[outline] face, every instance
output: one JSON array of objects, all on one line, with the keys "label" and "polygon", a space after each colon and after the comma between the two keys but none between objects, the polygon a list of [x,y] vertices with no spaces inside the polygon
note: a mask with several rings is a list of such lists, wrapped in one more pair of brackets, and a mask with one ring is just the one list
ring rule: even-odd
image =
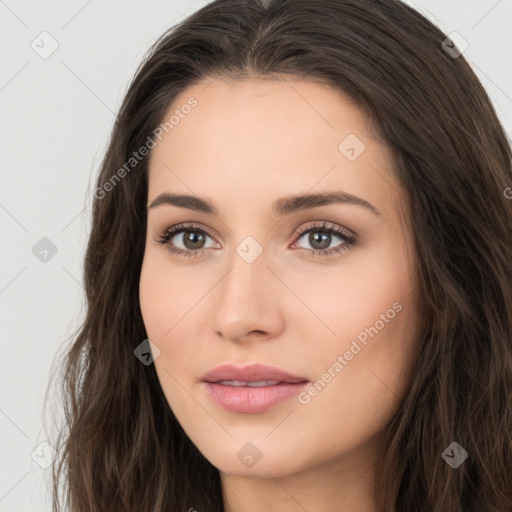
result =
[{"label": "face", "polygon": [[[178,108],[180,120],[166,130],[152,151],[149,172],[147,239],[140,281],[140,305],[148,337],[157,348],[155,368],[170,408],[194,444],[222,472],[248,476],[283,476],[340,463],[361,453],[388,425],[407,392],[418,353],[420,326],[418,287],[409,212],[401,187],[393,175],[391,151],[371,136],[362,113],[344,94],[323,84],[291,78],[286,80],[204,81],[182,92],[165,115],[167,121]],[[226,374],[204,376],[220,365],[234,365]],[[249,371],[254,364],[267,365],[267,373]],[[193,198],[171,199],[170,194]]]}]

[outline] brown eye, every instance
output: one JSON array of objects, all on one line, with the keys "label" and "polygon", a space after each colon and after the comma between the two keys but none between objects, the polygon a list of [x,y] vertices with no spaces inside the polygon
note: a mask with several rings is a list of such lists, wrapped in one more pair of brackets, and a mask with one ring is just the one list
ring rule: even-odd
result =
[{"label": "brown eye", "polygon": [[[164,232],[156,241],[167,248],[171,253],[181,256],[194,257],[201,255],[209,248],[205,246],[207,237],[213,239],[205,230],[191,225],[180,224],[171,227]],[[215,242],[211,247],[213,247]]]},{"label": "brown eye", "polygon": [[183,243],[187,249],[194,250],[203,248],[205,240],[205,233],[197,230],[183,230]]},{"label": "brown eye", "polygon": [[[356,243],[356,237],[335,226],[331,226],[324,222],[320,225],[315,225],[300,231],[296,234],[297,240],[293,245],[314,255],[333,255],[343,251],[347,250]],[[307,241],[311,249],[298,245],[298,242],[308,234]],[[329,248],[331,244],[337,237],[341,242],[337,246]]]},{"label": "brown eye", "polygon": [[330,233],[323,231],[311,231],[309,234],[308,240],[311,245],[314,249],[321,250],[327,249],[330,245],[332,236]]}]

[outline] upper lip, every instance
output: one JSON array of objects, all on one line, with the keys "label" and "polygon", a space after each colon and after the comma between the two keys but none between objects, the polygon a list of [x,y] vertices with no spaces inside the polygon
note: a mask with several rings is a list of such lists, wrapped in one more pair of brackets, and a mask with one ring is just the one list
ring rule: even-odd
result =
[{"label": "upper lip", "polygon": [[278,368],[260,364],[252,364],[241,368],[231,364],[225,364],[216,367],[202,376],[202,380],[210,383],[228,380],[237,380],[247,382],[255,382],[267,380],[275,380],[280,382],[291,383],[307,382],[309,380],[304,377],[297,376]]}]

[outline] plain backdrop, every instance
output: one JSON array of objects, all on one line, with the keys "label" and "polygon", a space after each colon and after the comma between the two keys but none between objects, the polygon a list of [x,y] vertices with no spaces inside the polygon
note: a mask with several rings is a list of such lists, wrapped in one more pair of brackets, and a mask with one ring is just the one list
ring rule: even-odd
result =
[{"label": "plain backdrop", "polygon": [[[116,111],[142,56],[159,35],[205,4],[205,0],[129,1],[69,0],[65,2],[14,0],[0,0],[0,113],[1,166],[0,211],[1,239],[0,298],[2,356],[0,360],[1,389],[0,402],[0,511],[51,511],[51,503],[46,485],[53,455],[42,430],[43,402],[51,366],[56,353],[83,318],[85,303],[81,278],[83,257],[90,225],[91,192]],[[464,54],[486,88],[510,137],[512,132],[512,0],[416,0],[408,1],[446,33],[458,32],[470,44]]]}]

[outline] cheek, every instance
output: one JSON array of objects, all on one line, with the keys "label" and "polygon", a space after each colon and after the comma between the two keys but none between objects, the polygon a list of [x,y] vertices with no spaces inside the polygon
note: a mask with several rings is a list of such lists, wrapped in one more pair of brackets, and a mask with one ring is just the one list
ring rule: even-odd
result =
[{"label": "cheek", "polygon": [[190,402],[179,383],[184,381],[182,374],[184,368],[192,369],[195,355],[192,347],[185,341],[196,335],[188,330],[186,312],[191,306],[187,306],[191,300],[187,296],[191,287],[186,287],[184,278],[180,276],[180,272],[169,268],[161,254],[148,251],[142,265],[139,287],[139,298],[142,316],[148,338],[159,348],[160,354],[154,361],[155,369],[164,394],[173,411],[179,411],[185,408],[184,403],[190,407]]},{"label": "cheek", "polygon": [[186,277],[185,272],[180,272],[179,268],[172,268],[166,260],[165,250],[148,249],[144,258],[140,276],[139,291],[139,296],[141,311],[148,336],[157,339],[163,339],[169,331],[186,313],[198,292]]},{"label": "cheek", "polygon": [[151,259],[146,257],[143,262],[140,279],[139,288],[139,298],[142,316],[149,339],[160,337],[156,335],[163,330],[165,322],[165,312],[167,305],[171,298],[165,292],[165,286],[162,286],[161,275],[158,268]]},{"label": "cheek", "polygon": [[372,253],[360,251],[360,257],[351,259],[350,263],[332,270],[329,276],[316,276],[314,287],[304,281],[296,290],[298,295],[307,297],[308,306],[317,315],[311,321],[308,339],[315,340],[309,355],[311,365],[320,381],[317,387],[323,398],[315,399],[319,403],[328,403],[335,409],[341,403],[352,403],[351,408],[366,407],[378,402],[384,394],[392,398],[401,395],[407,384],[411,369],[418,354],[419,319],[418,292],[409,261],[399,246],[393,251],[393,244],[384,244]]},{"label": "cheek", "polygon": [[[309,312],[296,301],[297,317],[316,326],[317,338],[324,337],[327,346],[334,344],[340,347],[377,322],[379,331],[391,332],[400,323],[396,309],[411,299],[414,291],[414,277],[411,273],[410,264],[405,254],[401,254],[401,247],[391,243],[384,243],[370,250],[361,250],[348,257],[337,265],[310,270],[300,268],[294,270],[295,280],[291,274],[289,280],[293,282],[294,293],[307,305]],[[309,277],[297,279],[298,274]],[[385,315],[383,321],[380,315]],[[302,311],[299,316],[300,307]]]},{"label": "cheek", "polygon": [[139,298],[142,316],[148,338],[160,348],[160,356],[155,359],[155,366],[160,376],[164,377],[167,386],[172,385],[163,370],[164,368],[178,377],[186,369],[193,369],[197,358],[197,342],[204,333],[203,324],[206,318],[205,301],[201,300],[208,288],[208,280],[197,278],[177,266],[171,267],[166,252],[150,249],[146,254],[142,266],[139,287]]},{"label": "cheek", "polygon": [[[417,310],[413,295],[395,288],[391,280],[387,287],[383,287],[366,297],[366,301],[358,302],[360,308],[354,308],[350,301],[343,301],[340,311],[345,307],[353,312],[354,317],[341,313],[337,322],[332,324],[337,335],[323,340],[318,337],[315,349],[310,351],[309,360],[315,374],[312,384],[299,399],[303,429],[321,433],[311,440],[311,452],[327,457],[333,451],[344,451],[347,447],[360,444],[382,430],[389,422],[398,409],[409,388],[411,373],[419,352],[418,333],[416,318]],[[323,439],[333,440],[327,446]],[[384,314],[384,321],[379,315]]]}]

